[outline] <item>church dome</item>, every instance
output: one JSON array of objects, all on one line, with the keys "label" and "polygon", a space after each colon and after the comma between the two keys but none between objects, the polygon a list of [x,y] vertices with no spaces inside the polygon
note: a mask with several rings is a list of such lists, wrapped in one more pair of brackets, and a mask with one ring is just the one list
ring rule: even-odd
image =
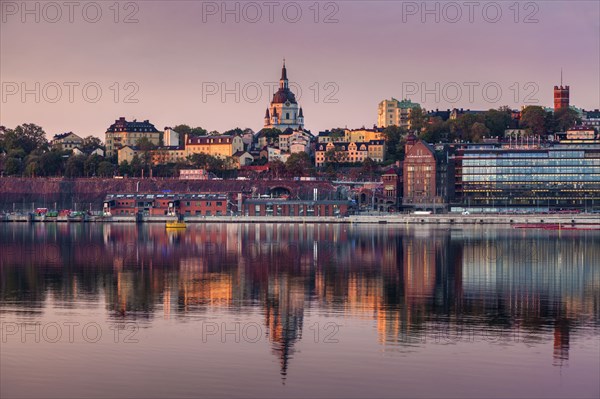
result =
[{"label": "church dome", "polygon": [[290,103],[295,104],[297,103],[295,97],[294,93],[292,93],[290,89],[286,88],[281,88],[274,94],[273,98],[272,103],[277,104],[281,104],[285,103],[289,101]]}]

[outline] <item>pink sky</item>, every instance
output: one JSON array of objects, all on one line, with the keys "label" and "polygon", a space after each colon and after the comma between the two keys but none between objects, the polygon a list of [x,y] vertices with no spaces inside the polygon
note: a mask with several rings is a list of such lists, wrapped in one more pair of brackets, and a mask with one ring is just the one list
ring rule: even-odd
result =
[{"label": "pink sky", "polygon": [[[223,2],[169,1],[121,2],[118,16],[112,2],[76,3],[70,23],[69,8],[61,6],[61,16],[48,2],[27,3],[1,0],[0,77],[2,84],[0,123],[10,128],[29,121],[43,126],[49,136],[69,130],[83,136],[91,134],[104,138],[105,129],[119,117],[148,119],[160,129],[180,123],[222,131],[237,127],[259,130],[270,99],[268,85],[279,79],[282,57],[286,59],[290,81],[302,90],[300,102],[304,109],[306,127],[314,132],[328,128],[372,126],[377,120],[377,103],[387,97],[403,98],[408,90],[418,90],[409,97],[429,109],[464,108],[485,109],[508,105],[516,109],[527,102],[552,107],[552,86],[560,83],[560,68],[564,69],[564,83],[571,86],[571,104],[587,109],[600,108],[600,7],[597,1],[544,1],[519,3],[517,17],[513,1],[477,2],[470,23],[469,8],[462,3],[427,2],[433,13],[421,15],[423,2],[379,1],[320,2],[318,17],[313,2],[273,2],[273,23],[269,19],[269,6],[262,2],[227,2],[233,13],[222,15]],[[23,86],[40,95],[38,104],[34,93],[21,98]],[[103,90],[96,103],[91,102],[98,87]],[[221,99],[223,85],[231,92]],[[127,16],[139,22],[123,23]],[[96,3],[103,14],[96,18]],[[25,7],[34,13],[22,15]],[[87,83],[87,101],[82,90]],[[220,91],[212,96],[208,88]],[[423,87],[430,91],[423,99]]]}]

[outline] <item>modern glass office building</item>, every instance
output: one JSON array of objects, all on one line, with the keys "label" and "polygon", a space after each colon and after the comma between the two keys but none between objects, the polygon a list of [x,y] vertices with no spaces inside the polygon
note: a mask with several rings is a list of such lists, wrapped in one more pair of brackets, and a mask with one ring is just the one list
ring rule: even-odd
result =
[{"label": "modern glass office building", "polygon": [[589,144],[560,144],[512,147],[506,144],[470,145],[458,149],[454,157],[455,179],[454,184],[456,204],[464,206],[499,210],[513,208],[534,208],[538,210],[554,210],[578,208],[584,210],[600,209],[600,142]]}]

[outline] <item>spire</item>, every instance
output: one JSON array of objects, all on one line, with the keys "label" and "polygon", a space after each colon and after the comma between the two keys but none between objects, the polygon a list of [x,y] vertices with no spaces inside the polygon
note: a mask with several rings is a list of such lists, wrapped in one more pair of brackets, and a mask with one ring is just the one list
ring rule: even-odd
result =
[{"label": "spire", "polygon": [[302,117],[303,117],[303,111],[301,106],[299,110],[299,115],[297,116]]},{"label": "spire", "polygon": [[287,72],[285,64],[285,57],[283,60],[283,64],[282,71],[281,80],[287,80]]},{"label": "spire", "polygon": [[265,117],[266,118],[270,118],[269,111],[268,107],[266,110]]},{"label": "spire", "polygon": [[288,88],[288,84],[287,71],[285,64],[285,60],[284,58],[283,63],[282,72],[280,82],[280,89],[286,89]]}]

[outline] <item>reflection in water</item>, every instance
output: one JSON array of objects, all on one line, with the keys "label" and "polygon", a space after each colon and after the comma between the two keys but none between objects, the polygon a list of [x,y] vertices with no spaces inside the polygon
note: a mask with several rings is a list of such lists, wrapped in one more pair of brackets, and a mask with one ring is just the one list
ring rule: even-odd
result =
[{"label": "reflection in water", "polygon": [[47,306],[66,309],[81,303],[102,303],[112,321],[144,321],[151,327],[155,318],[181,322],[207,314],[259,315],[273,354],[279,359],[281,376],[285,379],[298,342],[305,336],[313,337],[304,322],[306,312],[330,317],[374,321],[382,351],[418,350],[432,343],[473,342],[478,341],[533,344],[553,338],[553,365],[568,366],[569,346],[579,334],[596,336],[599,324],[600,260],[600,234],[588,231],[519,231],[503,228],[404,228],[327,225],[204,224],[192,226],[186,231],[166,232],[162,225],[6,224],[0,227],[0,301],[3,317],[37,318]]}]

